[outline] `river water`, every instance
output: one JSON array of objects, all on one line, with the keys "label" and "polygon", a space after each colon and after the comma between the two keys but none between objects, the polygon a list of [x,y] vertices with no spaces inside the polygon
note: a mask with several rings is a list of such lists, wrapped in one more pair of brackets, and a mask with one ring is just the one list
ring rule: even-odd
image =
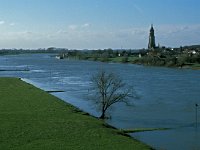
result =
[{"label": "river water", "polygon": [[[88,91],[91,85],[91,76],[95,74],[100,70],[104,69],[113,72],[121,77],[128,85],[133,86],[139,98],[137,99],[133,99],[133,106],[127,106],[123,104],[116,104],[108,112],[111,117],[107,122],[112,125],[118,128],[128,129],[137,128],[172,128],[171,130],[134,133],[130,135],[152,146],[157,149],[165,149],[169,150],[173,149],[178,150],[196,150],[200,149],[200,105],[197,109],[197,114],[198,122],[196,128],[196,109],[195,104],[200,104],[200,70],[180,69],[157,67],[147,67],[140,65],[127,64],[107,63],[86,61],[70,60],[61,60],[55,59],[52,54],[23,54],[25,55],[0,56],[0,70],[9,70],[7,71],[0,71],[0,76],[13,77],[19,77],[25,80],[44,90],[61,90],[66,92],[52,94],[67,102],[72,104],[89,113],[95,116],[99,115],[98,111],[94,106],[92,101],[88,100]],[[21,71],[28,68],[31,71]]]}]

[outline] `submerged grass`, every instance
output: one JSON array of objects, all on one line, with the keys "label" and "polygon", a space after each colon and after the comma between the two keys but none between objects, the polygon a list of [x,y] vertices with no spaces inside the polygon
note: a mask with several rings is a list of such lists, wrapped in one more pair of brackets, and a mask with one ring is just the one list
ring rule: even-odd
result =
[{"label": "submerged grass", "polygon": [[140,132],[152,131],[163,130],[169,130],[172,128],[138,128],[134,129],[122,129],[121,131],[125,133],[129,133]]},{"label": "submerged grass", "polygon": [[46,149],[50,150],[63,149],[80,149],[93,150],[104,149],[115,150],[120,149],[142,150],[151,149],[150,147],[130,137],[124,136],[122,132],[113,128],[109,128],[105,126],[104,122],[79,111],[74,107],[51,95],[33,86],[15,78],[0,78],[0,149],[4,150],[9,149],[21,150],[24,149]]}]

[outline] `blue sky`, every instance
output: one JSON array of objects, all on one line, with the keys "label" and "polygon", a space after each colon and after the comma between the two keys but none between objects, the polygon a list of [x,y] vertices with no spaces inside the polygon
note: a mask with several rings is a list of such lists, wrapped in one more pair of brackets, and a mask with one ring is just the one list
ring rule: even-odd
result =
[{"label": "blue sky", "polygon": [[45,48],[53,46],[58,47],[63,47],[71,49],[87,49],[110,48],[147,48],[149,29],[152,22],[154,25],[156,37],[156,43],[171,47],[177,47],[184,45],[200,44],[200,12],[199,8],[200,4],[199,0],[126,0],[0,0],[0,48]]}]

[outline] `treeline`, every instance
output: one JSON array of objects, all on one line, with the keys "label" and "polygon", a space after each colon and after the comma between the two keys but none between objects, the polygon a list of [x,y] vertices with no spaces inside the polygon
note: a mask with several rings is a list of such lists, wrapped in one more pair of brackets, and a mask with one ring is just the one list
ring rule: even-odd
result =
[{"label": "treeline", "polygon": [[106,49],[102,50],[93,50],[81,51],[75,50],[77,51],[69,51],[67,55],[64,55],[70,58],[72,58],[84,60],[100,61],[105,62],[113,61],[116,62],[124,62],[122,63],[130,62],[131,59],[137,57],[139,53],[144,53],[143,50],[119,50]]},{"label": "treeline", "polygon": [[155,56],[151,55],[147,55],[138,59],[135,60],[134,63],[147,65],[160,66],[175,67],[179,67],[188,66],[196,64],[200,64],[200,54],[193,55],[189,54],[181,54],[179,55],[166,56],[164,55],[158,56],[160,55]]},{"label": "treeline", "polygon": [[37,50],[39,49],[35,50],[25,50],[21,49],[17,50],[2,49],[1,51],[0,49],[0,55],[12,55],[25,54],[29,54],[44,53],[53,53],[58,54],[62,52],[62,53],[66,53],[68,51],[64,50],[55,50],[43,49],[39,50],[41,49]]},{"label": "treeline", "polygon": [[200,54],[198,50],[195,51],[190,49],[180,48],[172,49],[166,48],[168,49],[158,49],[153,51],[151,50],[144,50],[146,49],[138,50],[114,50],[110,49],[102,50],[98,50],[78,51],[68,51],[67,55],[64,55],[70,58],[85,60],[99,61],[106,62],[115,62],[130,63],[147,65],[158,66],[176,67],[180,67],[198,65],[200,64]]}]

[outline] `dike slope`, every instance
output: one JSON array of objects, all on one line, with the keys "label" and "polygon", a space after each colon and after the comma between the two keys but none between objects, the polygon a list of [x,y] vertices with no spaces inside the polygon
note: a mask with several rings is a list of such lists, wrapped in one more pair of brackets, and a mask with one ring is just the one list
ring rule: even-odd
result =
[{"label": "dike slope", "polygon": [[0,78],[0,149],[4,150],[9,149],[17,150],[30,149],[53,150],[60,149],[79,150],[77,149],[92,150],[113,150],[147,150],[152,148],[130,137],[123,135],[123,132],[113,128],[108,128],[103,121],[90,116],[74,107],[40,89],[39,89],[16,78]]}]

